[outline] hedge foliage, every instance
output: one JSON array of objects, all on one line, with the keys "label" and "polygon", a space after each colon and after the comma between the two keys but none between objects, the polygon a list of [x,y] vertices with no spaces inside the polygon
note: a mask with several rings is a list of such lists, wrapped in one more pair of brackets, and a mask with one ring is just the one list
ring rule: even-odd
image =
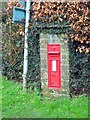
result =
[{"label": "hedge foliage", "polygon": [[22,80],[22,76],[23,62],[23,52],[24,40],[21,35],[18,35],[17,32],[20,28],[21,30],[21,26],[16,24],[13,24],[12,21],[12,13],[10,16],[6,16],[6,12],[5,12],[7,8],[7,4],[3,2],[2,5],[2,13],[3,11],[2,16],[2,65],[3,75],[6,75],[8,78],[13,80],[14,79],[19,81]]},{"label": "hedge foliage", "polygon": [[63,15],[64,19],[68,20],[68,21],[75,32],[73,35],[73,33],[71,34],[70,35],[73,41],[76,41],[82,45],[78,46],[77,45],[76,51],[79,51],[81,54],[82,52],[89,53],[90,51],[90,40],[89,36],[90,32],[89,33],[90,29],[90,25],[89,21],[90,15],[90,1],[83,2],[83,1],[78,0],[75,2],[70,1],[66,2],[60,1],[55,0],[54,2],[33,2],[32,7],[32,19],[36,21],[36,22],[41,21],[45,23],[48,22],[52,23],[51,22],[57,21],[62,24],[63,18],[59,15]]}]

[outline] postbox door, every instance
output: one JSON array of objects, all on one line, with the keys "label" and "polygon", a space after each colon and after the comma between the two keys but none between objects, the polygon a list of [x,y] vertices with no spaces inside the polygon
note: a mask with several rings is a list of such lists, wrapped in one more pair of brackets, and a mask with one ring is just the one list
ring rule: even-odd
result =
[{"label": "postbox door", "polygon": [[51,88],[60,88],[61,84],[60,79],[60,60],[59,56],[55,56],[54,54],[54,56],[52,55],[48,57],[50,58],[47,60],[49,60],[48,69],[48,87]]},{"label": "postbox door", "polygon": [[[61,75],[60,62],[60,50],[56,51],[51,51],[53,45],[51,45],[47,47],[51,48],[50,49],[50,51],[48,51],[49,55],[48,53],[48,87],[51,88],[56,88],[54,89],[58,88],[61,88]],[[54,45],[54,48],[58,49],[57,48],[57,46]]]}]

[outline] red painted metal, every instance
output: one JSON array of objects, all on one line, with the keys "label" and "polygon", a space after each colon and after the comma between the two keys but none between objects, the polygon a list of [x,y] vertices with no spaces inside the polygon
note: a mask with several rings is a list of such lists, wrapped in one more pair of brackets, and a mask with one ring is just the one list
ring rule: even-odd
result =
[{"label": "red painted metal", "polygon": [[49,44],[47,45],[48,59],[48,88],[59,89],[61,88],[61,69],[60,62],[61,64],[60,53],[60,44]]}]

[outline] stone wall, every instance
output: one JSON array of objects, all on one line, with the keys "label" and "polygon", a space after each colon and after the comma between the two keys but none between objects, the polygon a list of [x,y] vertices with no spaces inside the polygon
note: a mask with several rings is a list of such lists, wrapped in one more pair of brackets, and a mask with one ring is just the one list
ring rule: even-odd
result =
[{"label": "stone wall", "polygon": [[[49,34],[45,34],[41,33],[40,36],[40,53],[41,67],[40,66],[41,70],[41,82],[42,94],[46,96],[69,96],[69,49],[68,42],[68,38],[66,34],[57,35],[57,36],[55,35],[54,39],[52,39],[56,41],[52,41],[50,40],[50,36]],[[47,44],[49,43],[59,43],[61,47],[61,66],[62,76],[61,74],[62,78],[62,89],[55,90],[53,89],[48,89],[48,73],[47,58]]]}]

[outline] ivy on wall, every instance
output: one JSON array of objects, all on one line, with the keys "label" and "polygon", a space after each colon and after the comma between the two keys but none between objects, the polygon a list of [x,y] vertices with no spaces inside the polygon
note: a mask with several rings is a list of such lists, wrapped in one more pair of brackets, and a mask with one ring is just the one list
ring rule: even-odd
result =
[{"label": "ivy on wall", "polygon": [[76,47],[74,42],[72,43],[73,42],[69,42],[69,51],[70,49],[69,54],[69,59],[70,67],[69,65],[70,69],[70,94],[73,95],[71,94],[77,95],[85,93],[86,95],[90,95],[90,86],[89,82],[90,84],[90,78],[89,80],[90,76],[90,71],[89,73],[90,69],[90,65],[89,63],[90,59],[90,55],[89,53],[87,54],[82,53],[78,52],[77,53],[75,47]]},{"label": "ivy on wall", "polygon": [[[89,74],[90,67],[89,63],[90,55],[90,54],[86,54],[78,52],[76,52],[76,48],[77,42],[71,42],[69,35],[68,34],[69,40],[69,55],[70,63],[69,61],[70,65],[70,94],[80,94],[85,93],[89,95],[90,94],[89,87],[90,89],[89,83],[90,72]],[[28,63],[30,63],[30,65],[29,65],[31,70],[33,70],[33,72],[27,72],[29,73],[28,76],[29,81],[33,78],[35,79],[31,81],[37,81],[39,83],[38,86],[40,86],[40,47],[39,45],[38,47],[39,43],[39,35],[40,33],[51,34],[59,34],[59,35],[63,33],[67,34],[72,32],[72,30],[69,25],[69,23],[67,28],[67,30],[65,26],[63,30],[63,26],[62,28],[63,24],[63,22],[62,21],[62,26],[61,26],[57,25],[60,27],[57,27],[55,29],[55,25],[52,21],[52,27],[49,26],[51,26],[51,22],[50,24],[48,23],[43,25],[43,23],[39,22],[38,25],[34,23],[32,27],[30,25],[29,30],[29,36],[28,40],[30,43],[30,49],[29,47],[30,51],[29,60],[33,61]],[[31,64],[32,62],[33,64],[33,65]],[[32,52],[33,50],[33,54]]]},{"label": "ivy on wall", "polygon": [[40,76],[41,78],[40,73],[40,64],[41,66],[40,59],[40,44],[39,37],[40,33],[49,34],[60,34],[64,33],[67,34],[65,33],[69,34],[67,33],[72,32],[72,29],[70,27],[68,22],[66,21],[62,21],[62,24],[57,24],[57,21],[51,22],[53,23],[48,23],[48,21],[45,25],[42,21],[37,21],[39,22],[33,22],[31,27],[30,25],[29,28],[28,37],[29,49],[28,47],[29,55],[29,66],[27,80],[28,78],[28,85],[26,86],[32,87],[30,83],[33,82],[33,86],[34,84],[33,89],[35,85],[35,82],[39,88],[41,87],[41,83],[40,78],[41,80]]}]

